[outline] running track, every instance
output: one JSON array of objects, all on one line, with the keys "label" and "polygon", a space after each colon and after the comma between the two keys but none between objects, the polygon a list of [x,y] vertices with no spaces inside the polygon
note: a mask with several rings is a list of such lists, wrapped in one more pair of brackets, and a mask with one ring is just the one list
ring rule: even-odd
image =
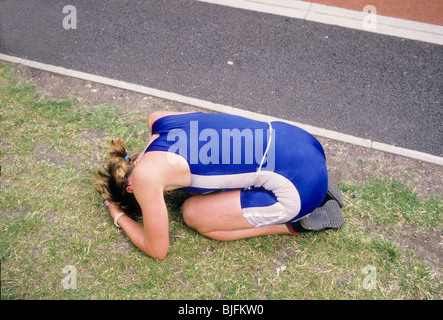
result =
[{"label": "running track", "polygon": [[[63,6],[69,3],[55,5],[43,0],[23,1],[3,0],[0,4],[0,53],[29,60],[131,83],[223,106],[228,106],[258,114],[268,115],[363,139],[418,151],[439,157],[443,156],[442,65],[443,50],[440,44],[377,33],[303,19],[189,0],[169,1],[108,1],[104,2],[70,1],[78,10],[78,30],[66,30],[62,28]],[[402,1],[402,8],[394,5],[395,1],[371,1],[377,9],[377,14],[433,24],[441,24],[441,1],[432,0],[426,1],[426,6],[418,6],[412,0]],[[314,2],[348,8],[361,12],[364,1],[337,1],[315,0]],[[288,0],[278,0],[273,3],[286,4]],[[265,1],[257,1],[248,1],[258,5]]]}]

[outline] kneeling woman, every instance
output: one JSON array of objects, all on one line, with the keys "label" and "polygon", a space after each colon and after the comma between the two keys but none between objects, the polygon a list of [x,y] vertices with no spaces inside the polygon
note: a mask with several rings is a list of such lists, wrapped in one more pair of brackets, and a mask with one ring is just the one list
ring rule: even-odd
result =
[{"label": "kneeling woman", "polygon": [[[155,112],[148,117],[148,126],[152,135],[144,152],[128,155],[121,140],[117,139],[110,142],[110,159],[105,170],[98,171],[95,175],[95,186],[108,202],[111,215],[115,224],[123,229],[134,244],[153,258],[164,259],[169,249],[168,213],[163,194],[177,189],[186,190],[194,194],[183,203],[182,211],[185,222],[203,235],[218,240],[233,240],[264,235],[293,234],[341,227],[343,217],[340,208],[343,204],[341,193],[328,179],[325,156],[322,146],[312,135],[297,127],[281,122],[266,123],[236,116],[222,114]],[[132,219],[137,213],[143,216],[143,226]]]}]

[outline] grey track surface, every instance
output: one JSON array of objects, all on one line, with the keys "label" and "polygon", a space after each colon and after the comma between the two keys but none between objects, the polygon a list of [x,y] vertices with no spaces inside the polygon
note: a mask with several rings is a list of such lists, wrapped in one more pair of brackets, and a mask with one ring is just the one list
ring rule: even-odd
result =
[{"label": "grey track surface", "polygon": [[[0,53],[130,82],[150,87],[328,129],[397,146],[443,156],[443,114],[442,99],[443,77],[443,50],[442,46],[278,16],[187,0],[166,1],[162,0],[100,1],[0,0]],[[65,30],[61,24],[65,15],[61,10],[69,3],[77,8],[77,30]]]}]

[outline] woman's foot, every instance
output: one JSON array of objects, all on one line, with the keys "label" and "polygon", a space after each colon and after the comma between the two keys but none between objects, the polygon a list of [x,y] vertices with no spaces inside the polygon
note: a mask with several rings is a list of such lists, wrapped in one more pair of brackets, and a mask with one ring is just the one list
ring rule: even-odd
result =
[{"label": "woman's foot", "polygon": [[324,199],[320,205],[319,206],[319,207],[323,206],[326,202],[330,200],[334,200],[338,203],[340,208],[342,208],[344,204],[344,201],[343,196],[341,192],[337,186],[331,182],[328,182],[328,188],[327,193]]},{"label": "woman's foot", "polygon": [[289,231],[294,234],[303,233],[313,231],[318,231],[332,229],[336,229],[340,227],[344,222],[342,211],[341,213],[339,202],[335,200],[331,199],[308,215],[308,216],[298,221],[287,224]]}]

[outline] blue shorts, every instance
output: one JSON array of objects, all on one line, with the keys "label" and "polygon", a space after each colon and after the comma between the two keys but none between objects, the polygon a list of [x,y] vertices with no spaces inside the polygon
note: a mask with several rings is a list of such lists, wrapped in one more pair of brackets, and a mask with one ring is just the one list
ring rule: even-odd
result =
[{"label": "blue shorts", "polygon": [[153,124],[152,133],[160,135],[150,145],[145,152],[154,151],[165,151],[179,154],[188,162],[191,173],[191,185],[183,190],[199,193],[206,193],[218,190],[241,190],[240,202],[244,218],[255,227],[278,224],[299,220],[311,212],[319,205],[326,195],[328,182],[325,154],[321,145],[315,137],[298,127],[279,121],[268,123],[231,115],[221,114],[189,113],[191,114],[170,115],[157,119]]}]

